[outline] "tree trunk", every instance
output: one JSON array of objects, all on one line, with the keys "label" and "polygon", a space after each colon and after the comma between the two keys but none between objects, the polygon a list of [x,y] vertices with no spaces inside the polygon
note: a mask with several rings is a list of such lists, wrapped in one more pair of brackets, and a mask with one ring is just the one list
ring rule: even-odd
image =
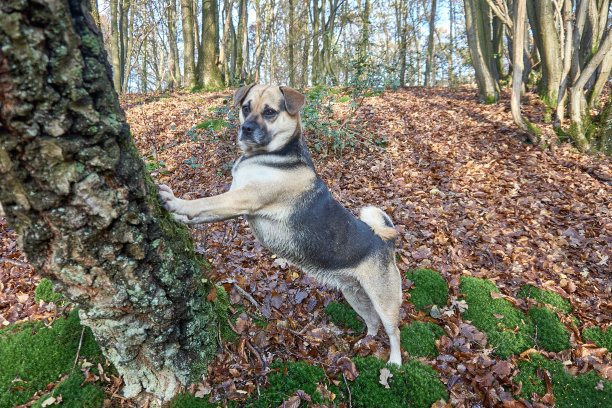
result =
[{"label": "tree trunk", "polygon": [[521,110],[520,99],[522,86],[524,54],[523,49],[526,26],[526,0],[514,0],[513,25],[513,46],[512,55],[513,71],[512,84],[511,107],[512,118],[519,128],[528,134],[531,142],[537,142],[537,135],[528,125],[521,115]]},{"label": "tree trunk", "polygon": [[311,66],[312,68],[311,77],[312,85],[318,85],[319,83],[318,60],[319,62],[319,29],[320,31],[319,22],[319,0],[314,0],[311,7],[312,19],[312,38],[313,50]]},{"label": "tree trunk", "polygon": [[288,11],[289,25],[288,48],[288,57],[289,85],[295,88],[295,48],[296,43],[295,26],[295,0],[288,0]]},{"label": "tree trunk", "polygon": [[168,85],[168,88],[180,87],[181,83],[180,74],[180,66],[176,34],[176,0],[170,0],[168,8],[168,20],[167,22],[169,35],[168,39],[169,45],[169,67],[170,73]]},{"label": "tree trunk", "polygon": [[202,0],[202,38],[200,51],[201,67],[201,71],[199,75],[202,84],[206,89],[217,88],[221,88],[223,84],[221,77],[221,73],[216,63],[216,47],[217,33],[219,29],[218,24],[218,4],[217,0]]},{"label": "tree trunk", "polygon": [[491,33],[488,15],[488,5],[485,4],[485,0],[464,0],[466,27],[468,42],[472,63],[474,67],[476,80],[481,98],[486,103],[492,103],[498,100],[499,94],[499,85],[492,69],[492,56]]},{"label": "tree trunk", "polygon": [[101,31],[100,18],[97,0],[90,0],[91,2],[92,18],[93,16],[97,29],[98,27],[98,31]]},{"label": "tree trunk", "polygon": [[600,127],[598,145],[598,149],[603,152],[607,155],[612,155],[612,96],[610,96],[607,105],[604,109],[602,113],[602,118],[600,123]]},{"label": "tree trunk", "polygon": [[194,34],[193,17],[192,0],[180,0],[181,6],[181,15],[184,50],[183,60],[184,64],[184,84],[186,88],[191,88],[196,86],[196,84],[194,50]]},{"label": "tree trunk", "polygon": [[118,15],[118,0],[110,0],[111,41],[111,48],[112,70],[114,88],[117,92],[121,92],[121,65],[119,36]]},{"label": "tree trunk", "polygon": [[203,283],[201,266],[196,257],[188,230],[161,207],[156,186],[145,171],[111,82],[111,74],[102,40],[89,13],[89,0],[33,0],[0,4],[0,27],[12,27],[0,32],[0,175],[0,201],[10,224],[19,234],[19,244],[38,273],[54,282],[55,288],[78,306],[82,322],[91,328],[105,355],[116,367],[125,382],[124,395],[128,397],[152,398],[152,406],[167,401],[193,378],[200,378],[217,347],[217,320],[214,306],[206,299],[210,283]]},{"label": "tree trunk", "polygon": [[557,103],[558,93],[561,81],[562,73],[562,63],[561,44],[555,23],[553,5],[550,0],[534,0],[528,2],[527,10],[535,42],[541,58],[541,70],[542,76],[538,85],[538,92],[542,100],[550,107],[555,107]]},{"label": "tree trunk", "polygon": [[428,50],[427,61],[426,59],[425,82],[425,87],[431,86],[431,75],[433,64],[434,55],[435,49],[434,37],[435,33],[435,26],[436,10],[437,0],[431,0],[431,8],[429,22]]},{"label": "tree trunk", "polygon": [[584,105],[584,89],[588,80],[593,74],[604,59],[612,49],[612,35],[609,33],[600,44],[598,49],[594,56],[588,62],[581,72],[579,77],[569,91],[570,98],[569,99],[571,126],[570,131],[570,136],[577,148],[581,151],[586,151],[591,147],[585,133],[586,131],[583,120],[583,115],[589,114]]}]

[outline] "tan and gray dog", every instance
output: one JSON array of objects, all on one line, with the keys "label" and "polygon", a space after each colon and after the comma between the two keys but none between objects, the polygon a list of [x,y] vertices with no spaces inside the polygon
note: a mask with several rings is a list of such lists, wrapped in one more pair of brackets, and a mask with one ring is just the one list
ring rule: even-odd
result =
[{"label": "tan and gray dog", "polygon": [[179,220],[189,224],[215,222],[244,215],[257,239],[266,247],[279,256],[300,267],[320,282],[340,289],[348,302],[365,321],[369,336],[377,335],[381,320],[390,340],[390,363],[401,365],[400,334],[398,327],[399,311],[402,302],[401,277],[395,263],[394,242],[397,235],[389,216],[376,207],[366,207],[361,210],[360,219],[356,218],[332,197],[325,184],[316,172],[301,131],[300,109],[305,105],[305,97],[289,87],[254,85],[239,88],[234,95],[235,104],[240,106],[240,130],[237,141],[244,153],[236,162],[232,170],[233,179],[229,192],[215,196],[193,200],[177,199],[169,187],[160,184],[159,191],[165,206]]}]

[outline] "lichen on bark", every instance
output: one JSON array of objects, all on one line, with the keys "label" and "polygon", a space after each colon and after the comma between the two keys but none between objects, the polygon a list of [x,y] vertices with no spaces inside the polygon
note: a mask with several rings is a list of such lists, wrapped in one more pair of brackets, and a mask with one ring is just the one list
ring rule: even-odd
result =
[{"label": "lichen on bark", "polygon": [[202,370],[216,350],[217,320],[213,305],[205,299],[211,283],[202,281],[202,267],[195,254],[189,232],[161,207],[154,182],[145,171],[112,85],[112,77],[101,37],[88,10],[89,2],[76,0],[11,0],[0,4],[0,200],[9,222],[18,233],[21,246],[38,273],[54,282],[55,289],[79,306],[81,321],[90,327],[108,359],[115,364],[125,381],[124,395],[154,396],[157,403],[168,400],[195,374],[193,369]]}]

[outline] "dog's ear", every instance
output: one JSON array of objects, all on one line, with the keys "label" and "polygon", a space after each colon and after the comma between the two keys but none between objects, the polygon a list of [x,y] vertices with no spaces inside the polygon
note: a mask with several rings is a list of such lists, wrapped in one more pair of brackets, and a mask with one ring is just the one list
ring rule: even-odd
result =
[{"label": "dog's ear", "polygon": [[240,88],[234,93],[233,97],[235,105],[236,106],[238,106],[244,99],[248,93],[249,91],[256,83],[252,83],[252,84],[244,86]]},{"label": "dog's ear", "polygon": [[280,89],[285,99],[285,107],[289,114],[294,115],[298,113],[304,106],[306,102],[306,97],[295,90],[289,87],[281,86]]}]

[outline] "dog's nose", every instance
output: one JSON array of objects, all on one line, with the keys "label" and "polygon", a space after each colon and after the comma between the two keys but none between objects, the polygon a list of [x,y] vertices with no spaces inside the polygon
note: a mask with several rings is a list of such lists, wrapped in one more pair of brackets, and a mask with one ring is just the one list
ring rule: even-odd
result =
[{"label": "dog's nose", "polygon": [[242,130],[245,135],[252,135],[253,133],[256,129],[256,125],[252,122],[245,122],[242,126]]}]

